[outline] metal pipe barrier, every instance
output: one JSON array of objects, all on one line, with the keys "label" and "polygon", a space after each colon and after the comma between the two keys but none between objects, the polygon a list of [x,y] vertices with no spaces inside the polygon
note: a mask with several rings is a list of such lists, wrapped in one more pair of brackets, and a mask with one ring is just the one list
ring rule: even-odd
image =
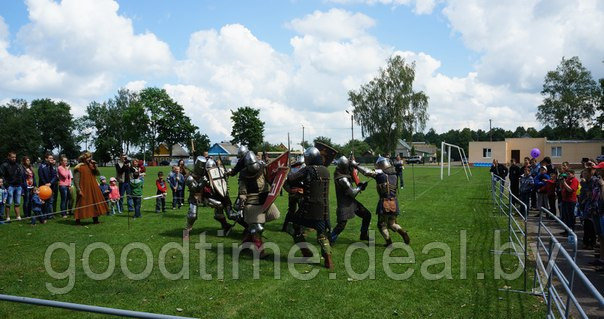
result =
[{"label": "metal pipe barrier", "polygon": [[[556,216],[542,206],[538,222],[535,243],[529,244],[535,256],[535,262],[533,283],[531,291],[527,290],[527,274],[529,242],[528,237],[528,207],[515,195],[511,191],[506,181],[497,175],[491,174],[491,190],[493,202],[493,208],[508,216],[508,238],[512,245],[514,252],[523,268],[524,284],[524,290],[511,290],[511,291],[541,295],[547,303],[547,318],[568,318],[577,314],[582,318],[589,318],[574,292],[578,282],[582,285],[583,291],[589,293],[597,302],[600,308],[604,310],[604,297],[590,281],[576,263],[577,249],[577,235]],[[549,223],[553,223],[566,231],[568,238],[568,242],[565,247],[556,237],[550,228]],[[571,314],[572,309],[576,309],[576,313]],[[548,218],[548,222],[544,222],[544,217]]]},{"label": "metal pipe barrier", "polygon": [[[568,318],[570,315],[571,305],[583,319],[588,317],[573,291],[576,285],[575,278],[579,279],[584,291],[593,296],[597,301],[600,308],[604,308],[604,297],[593,285],[576,263],[577,247],[577,237],[575,233],[546,208],[542,208],[539,220],[536,242],[536,264],[533,288],[539,286],[540,292],[546,301],[548,317],[556,318],[557,317]],[[566,248],[556,237],[544,222],[543,214],[565,230],[568,236],[568,242],[566,246],[570,248],[570,253]],[[563,268],[567,270],[565,275]]]},{"label": "metal pipe barrier", "polygon": [[499,208],[499,212],[503,214],[509,214],[509,208],[508,206],[510,199],[509,195],[511,192],[506,193],[506,190],[509,190],[509,185],[506,180],[492,173],[491,174],[491,185],[492,195],[494,202],[494,209]]},{"label": "metal pipe barrier", "polygon": [[5,301],[29,304],[67,309],[77,311],[94,313],[117,316],[134,318],[155,319],[160,319],[164,318],[173,319],[192,319],[188,317],[184,317],[150,313],[104,307],[58,301],[9,295],[0,294],[0,300]]}]

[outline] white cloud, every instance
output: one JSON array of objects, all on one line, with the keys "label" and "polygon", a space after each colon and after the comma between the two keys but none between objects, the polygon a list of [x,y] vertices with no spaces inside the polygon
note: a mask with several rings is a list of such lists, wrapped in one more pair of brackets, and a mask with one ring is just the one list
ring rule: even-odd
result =
[{"label": "white cloud", "polygon": [[468,1],[449,0],[442,13],[447,17],[453,30],[459,34],[467,47],[482,54],[476,70],[481,81],[494,84],[507,84],[517,90],[538,91],[541,87],[546,72],[554,69],[560,63],[562,56],[579,56],[587,67],[603,76],[601,59],[604,55],[604,44],[601,33],[604,28],[604,2],[595,0],[573,1],[518,0],[505,2],[472,0]]},{"label": "white cloud", "polygon": [[332,9],[326,12],[316,11],[311,14],[299,19],[292,20],[288,25],[297,32],[301,34],[318,37],[324,39],[338,40],[343,39],[352,39],[366,35],[366,29],[375,26],[375,21],[366,15],[359,13],[351,13],[347,11],[339,9]]},{"label": "white cloud", "polygon": [[167,44],[158,40],[152,33],[134,34],[131,20],[119,15],[117,3],[111,0],[64,0],[59,3],[48,0],[30,0],[26,2],[29,13],[29,23],[21,28],[17,34],[17,43],[22,53],[12,55],[9,51],[10,46],[8,28],[0,16],[0,89],[11,96],[46,97],[65,99],[77,103],[75,112],[79,113],[90,101],[106,95],[115,89],[116,79],[135,75],[149,77],[164,75],[172,68],[172,56]]},{"label": "white cloud", "polygon": [[[426,14],[433,11],[437,3],[442,3],[444,17],[448,19],[453,36],[458,35],[468,48],[480,54],[477,66],[464,76],[450,77],[440,72],[442,63],[429,52],[412,52],[380,42],[371,32],[378,21],[364,14],[338,9],[316,11],[284,24],[297,33],[290,39],[291,53],[281,53],[242,24],[228,24],[219,29],[200,30],[191,34],[185,58],[175,61],[167,44],[151,33],[135,34],[131,20],[119,14],[117,2],[109,0],[64,0],[59,3],[48,0],[31,0],[27,2],[30,22],[17,33],[17,43],[11,43],[8,27],[0,16],[0,100],[25,95],[65,99],[76,106],[75,113],[79,115],[90,100],[102,100],[121,86],[138,91],[149,83],[157,83],[182,105],[194,122],[215,141],[228,139],[231,128],[229,109],[248,105],[262,109],[261,118],[267,122],[265,134],[270,142],[286,142],[287,131],[296,144],[301,140],[301,125],[305,127],[307,141],[319,135],[331,136],[335,142],[344,143],[349,139],[349,116],[343,111],[350,108],[346,93],[370,80],[393,53],[417,64],[415,88],[428,93],[430,120],[427,126],[440,131],[466,127],[487,128],[490,117],[496,125],[512,129],[519,125],[536,126],[534,113],[541,100],[539,89],[546,71],[554,69],[563,56],[578,55],[596,75],[604,76],[601,61],[604,54],[604,43],[599,38],[604,26],[604,2],[593,0],[575,2],[528,0],[502,4],[490,1],[388,0],[340,0],[336,1],[412,7],[415,14]],[[19,54],[11,53],[11,45],[19,45]]]},{"label": "white cloud", "polygon": [[60,69],[75,73],[90,71],[97,72],[111,71],[152,73],[170,71],[172,59],[169,46],[160,40],[152,33],[134,34],[131,20],[118,14],[119,5],[114,0],[64,0],[59,3],[49,0],[27,0],[30,22],[17,33],[19,43],[23,44],[28,54],[37,57],[42,57],[56,64]]},{"label": "white cloud", "polygon": [[145,80],[138,80],[134,81],[130,81],[123,87],[131,91],[137,92],[142,90],[146,87],[147,83]]},{"label": "white cloud", "polygon": [[[249,29],[241,25],[227,25],[218,30],[200,30],[191,35],[186,59],[178,63],[177,72],[180,82],[187,87],[167,86],[192,113],[197,125],[204,127],[209,119],[213,122],[208,128],[210,136],[216,139],[223,139],[230,134],[230,112],[224,110],[248,105],[261,109],[261,116],[267,123],[266,133],[267,140],[285,142],[288,131],[292,134],[292,139],[301,139],[300,133],[302,124],[306,129],[307,139],[320,135],[330,135],[341,143],[348,138],[347,124],[340,124],[342,118],[348,118],[344,111],[348,108],[347,91],[370,79],[393,50],[383,46],[365,31],[373,25],[373,20],[364,15],[340,10],[331,10],[327,12],[315,12],[288,24],[300,34],[291,39],[293,55],[285,55],[274,50],[271,45],[256,38]],[[343,24],[353,30],[341,36],[336,35]],[[205,117],[204,113],[219,114],[219,119]],[[322,31],[315,29],[313,25],[321,26]]]}]

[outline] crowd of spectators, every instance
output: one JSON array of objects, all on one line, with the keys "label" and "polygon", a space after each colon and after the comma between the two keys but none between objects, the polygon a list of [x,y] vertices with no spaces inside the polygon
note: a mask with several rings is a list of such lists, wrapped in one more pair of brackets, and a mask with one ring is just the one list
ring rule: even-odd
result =
[{"label": "crowd of spectators", "polygon": [[[493,175],[493,187],[500,187],[497,191],[503,192],[504,187],[502,181],[509,177],[510,190],[512,194],[512,203],[517,204],[526,217],[531,210],[535,212],[535,217],[541,217],[543,207],[561,220],[568,228],[574,232],[578,222],[583,231],[582,248],[588,250],[594,250],[595,259],[591,264],[600,272],[604,271],[604,201],[604,162],[598,163],[593,160],[584,160],[581,168],[578,172],[571,168],[568,162],[564,162],[559,165],[554,166],[550,157],[545,157],[540,162],[533,158],[525,157],[522,165],[518,165],[513,158],[508,165],[502,164],[494,160],[490,170]],[[569,235],[566,230],[559,234],[565,237]],[[544,218],[551,218],[547,214]]]}]

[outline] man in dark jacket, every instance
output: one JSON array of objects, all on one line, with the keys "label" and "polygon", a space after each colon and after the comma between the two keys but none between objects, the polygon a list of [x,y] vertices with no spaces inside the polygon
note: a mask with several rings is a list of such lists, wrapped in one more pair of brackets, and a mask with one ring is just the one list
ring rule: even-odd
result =
[{"label": "man in dark jacket", "polygon": [[[510,162],[509,173],[510,185],[510,189],[513,195],[519,198],[519,181],[520,177],[523,173],[521,168],[517,165],[516,161],[512,158]],[[515,200],[512,201],[515,202]]]},{"label": "man in dark jacket", "polygon": [[504,192],[505,181],[508,174],[508,170],[506,166],[504,165],[499,163],[498,160],[494,159],[493,161],[493,165],[491,167],[490,172],[499,177],[501,180],[497,179],[499,178],[494,177],[493,182],[493,187],[496,187],[496,185],[499,181],[500,187],[500,195]]},{"label": "man in dark jacket", "polygon": [[[57,193],[58,189],[58,176],[54,158],[53,154],[47,153],[45,156],[45,162],[38,167],[39,186],[46,186],[50,187],[53,192],[53,195]],[[52,196],[47,200],[46,200],[43,206],[43,213],[48,219],[52,219],[53,210],[55,198],[56,197]]]},{"label": "man in dark jacket", "polygon": [[16,217],[17,220],[21,220],[20,209],[22,190],[21,186],[25,178],[24,167],[16,161],[16,152],[9,152],[7,161],[0,166],[0,177],[3,177],[5,186],[7,190],[8,196],[5,208],[6,221],[10,221],[10,207],[14,206]]}]

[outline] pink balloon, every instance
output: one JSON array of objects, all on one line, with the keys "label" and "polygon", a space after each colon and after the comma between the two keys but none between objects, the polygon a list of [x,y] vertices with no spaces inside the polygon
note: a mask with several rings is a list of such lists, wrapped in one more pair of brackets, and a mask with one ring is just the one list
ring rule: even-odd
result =
[{"label": "pink balloon", "polygon": [[530,152],[532,158],[538,158],[540,155],[540,150],[537,148],[535,148],[531,150],[531,154]]}]

